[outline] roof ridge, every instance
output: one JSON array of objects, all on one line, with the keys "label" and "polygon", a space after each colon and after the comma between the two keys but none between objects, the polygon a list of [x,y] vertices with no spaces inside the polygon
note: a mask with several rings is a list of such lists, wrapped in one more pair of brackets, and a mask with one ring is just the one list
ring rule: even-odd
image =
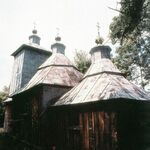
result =
[{"label": "roof ridge", "polygon": [[97,75],[105,73],[110,74],[122,76],[124,76],[124,74],[120,72],[106,71],[101,71],[103,72],[99,72],[91,74],[84,76],[82,80],[86,79],[85,78]]},{"label": "roof ridge", "polygon": [[77,70],[80,71],[79,69],[72,64],[73,65],[67,65],[55,64],[49,64],[51,65],[47,65],[39,68],[36,70],[40,70],[44,68],[52,66],[59,67],[72,67]]}]

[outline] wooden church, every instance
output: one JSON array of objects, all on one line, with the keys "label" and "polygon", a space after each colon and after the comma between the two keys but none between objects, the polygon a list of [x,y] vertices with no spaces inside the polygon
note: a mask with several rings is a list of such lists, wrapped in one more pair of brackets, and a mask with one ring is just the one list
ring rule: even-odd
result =
[{"label": "wooden church", "polygon": [[24,44],[20,47],[12,54],[14,57],[14,63],[13,72],[10,89],[10,98],[5,101],[5,116],[4,127],[6,132],[20,141],[20,144],[16,145],[16,150],[25,149],[64,150],[148,150],[150,147],[150,123],[149,119],[150,115],[150,106],[149,102],[150,98],[146,92],[135,85],[128,81],[112,62],[110,59],[110,55],[111,47],[103,45],[99,42],[90,51],[92,62],[90,67],[84,76],[78,70],[65,55],[65,45],[61,43],[61,39],[58,35],[55,42],[51,47],[52,53],[40,46],[40,38],[37,34],[37,30],[33,29],[33,35],[29,36],[30,42],[29,44]]}]

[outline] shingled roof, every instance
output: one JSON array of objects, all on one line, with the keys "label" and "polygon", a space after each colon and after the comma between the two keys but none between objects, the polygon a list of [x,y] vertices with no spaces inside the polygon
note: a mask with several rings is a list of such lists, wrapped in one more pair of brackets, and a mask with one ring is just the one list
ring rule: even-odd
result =
[{"label": "shingled roof", "polygon": [[27,88],[29,88],[42,83],[43,84],[59,85],[72,87],[73,86],[74,86],[81,80],[82,76],[82,74],[74,67],[70,61],[65,55],[58,53],[54,54],[53,54],[45,63],[40,66],[38,71],[26,87]]},{"label": "shingled roof", "polygon": [[36,51],[40,53],[50,54],[53,52],[51,52],[47,49],[44,48],[37,44],[31,43],[27,43],[29,44],[22,44],[16,51],[11,54],[13,56],[17,55],[22,49],[26,49],[30,50],[31,49]]},{"label": "shingled roof", "polygon": [[68,58],[64,55],[59,53],[55,53],[42,64],[38,69],[37,73],[36,73],[25,87],[16,93],[15,92],[12,96],[23,92],[28,90],[34,87],[42,84],[51,85],[55,85],[71,87],[75,86],[82,78],[82,73],[79,72],[76,67],[73,66],[73,65]]},{"label": "shingled roof", "polygon": [[94,102],[110,100],[114,99],[118,100],[123,99],[133,100],[137,100],[141,101],[150,100],[150,98],[146,92],[142,89],[138,87],[126,79],[124,77],[114,64],[111,62],[110,57],[110,47],[106,46],[97,46],[92,49],[91,50],[92,63],[90,67],[84,77],[82,81],[76,86],[59,99],[54,105],[55,106],[63,105],[76,104],[81,104],[90,102]]}]

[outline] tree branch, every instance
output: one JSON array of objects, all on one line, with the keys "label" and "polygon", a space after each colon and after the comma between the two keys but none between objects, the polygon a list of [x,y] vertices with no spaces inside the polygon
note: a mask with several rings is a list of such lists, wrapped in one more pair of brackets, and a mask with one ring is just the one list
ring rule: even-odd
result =
[{"label": "tree branch", "polygon": [[123,14],[123,12],[119,10],[109,7],[108,8],[110,9],[118,12],[122,14]]}]

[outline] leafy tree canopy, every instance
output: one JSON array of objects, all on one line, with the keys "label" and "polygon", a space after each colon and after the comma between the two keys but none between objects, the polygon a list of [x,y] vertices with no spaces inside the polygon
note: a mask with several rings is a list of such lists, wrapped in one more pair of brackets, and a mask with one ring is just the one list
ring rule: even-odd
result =
[{"label": "leafy tree canopy", "polygon": [[121,0],[120,3],[121,7],[120,11],[119,16],[113,18],[113,20],[111,24],[110,25],[110,31],[111,29],[110,36],[113,44],[114,44],[119,41],[120,45],[117,49],[116,52],[118,54],[114,59],[116,64],[122,71],[122,72],[126,74],[130,80],[136,80],[134,79],[140,80],[140,83],[142,87],[144,87],[148,84],[150,83],[150,1],[148,0]]},{"label": "leafy tree canopy", "polygon": [[0,127],[3,126],[4,114],[4,112],[3,101],[6,100],[9,94],[9,88],[5,86],[4,87],[2,91],[0,91]]},{"label": "leafy tree canopy", "polygon": [[128,40],[133,40],[133,41],[145,31],[148,32],[150,31],[150,1],[148,0],[121,0],[120,3],[121,7],[119,16],[113,18],[113,21],[110,26],[111,33],[110,36],[112,40],[113,43],[115,43],[118,41],[122,44]]},{"label": "leafy tree canopy", "polygon": [[9,88],[6,86],[5,85],[2,91],[0,91],[0,101],[2,101],[6,99],[8,97],[9,93]]},{"label": "leafy tree canopy", "polygon": [[88,55],[85,51],[81,50],[80,51],[76,51],[75,54],[74,61],[76,66],[79,70],[80,71],[83,73],[85,73],[91,64],[91,60],[88,56]]}]

